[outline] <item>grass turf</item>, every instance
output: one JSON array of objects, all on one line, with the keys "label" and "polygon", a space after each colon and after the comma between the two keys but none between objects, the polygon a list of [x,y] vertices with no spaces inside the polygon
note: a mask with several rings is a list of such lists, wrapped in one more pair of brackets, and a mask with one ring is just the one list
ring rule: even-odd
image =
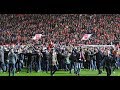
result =
[{"label": "grass turf", "polygon": [[[46,73],[47,72],[38,72],[32,71],[32,73],[27,73],[26,69],[24,69],[19,73],[15,73],[15,76],[50,76],[50,72]],[[94,70],[81,70],[80,75],[81,76],[106,76],[106,71],[103,71],[102,74],[98,75],[98,71]],[[69,73],[69,71],[55,71],[57,72],[53,75],[56,76],[75,76],[75,75],[72,71],[72,74]],[[115,72],[114,74],[113,71],[111,76],[120,76],[120,70],[115,70]],[[4,72],[0,72],[0,76],[8,76],[8,72],[2,73]]]}]

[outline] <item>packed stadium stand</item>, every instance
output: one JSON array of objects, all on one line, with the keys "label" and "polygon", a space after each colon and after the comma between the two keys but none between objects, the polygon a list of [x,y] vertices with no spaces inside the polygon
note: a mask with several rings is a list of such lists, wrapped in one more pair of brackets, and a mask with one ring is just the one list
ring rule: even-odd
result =
[{"label": "packed stadium stand", "polygon": [[[45,43],[50,41],[62,43],[68,44],[69,43],[79,44],[100,45],[104,45],[109,44],[114,41],[119,40],[120,40],[120,15],[118,14],[0,14],[0,45],[10,44],[14,43],[14,44],[18,43],[18,42],[22,44],[26,44],[30,42],[32,37],[36,34],[39,33],[40,33],[46,36],[40,40],[41,43]],[[81,41],[82,36],[87,33],[88,34],[92,34],[92,36],[89,40],[85,41]]]}]

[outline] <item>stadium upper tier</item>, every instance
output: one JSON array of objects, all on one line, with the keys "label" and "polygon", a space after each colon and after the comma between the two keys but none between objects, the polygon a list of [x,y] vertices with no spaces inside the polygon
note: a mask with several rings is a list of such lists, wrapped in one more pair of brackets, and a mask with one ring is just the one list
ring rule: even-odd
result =
[{"label": "stadium upper tier", "polygon": [[[23,44],[31,43],[30,42],[33,35],[40,33],[46,35],[46,36],[41,39],[40,42],[43,43],[49,42],[51,40],[54,42],[61,42],[75,44],[92,44],[96,45],[101,44],[99,45],[109,44],[113,41],[118,40],[120,39],[120,15],[118,14],[0,14],[0,45],[2,44],[6,44],[15,43],[15,44],[19,42]],[[82,36],[87,33],[92,34],[92,36],[89,40],[85,41],[81,41]]]}]

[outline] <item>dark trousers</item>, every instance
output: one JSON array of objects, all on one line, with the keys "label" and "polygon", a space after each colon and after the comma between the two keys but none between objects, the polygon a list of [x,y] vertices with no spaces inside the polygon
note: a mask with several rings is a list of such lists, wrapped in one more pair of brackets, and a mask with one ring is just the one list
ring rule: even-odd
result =
[{"label": "dark trousers", "polygon": [[70,70],[69,68],[71,74],[72,68],[74,68],[74,74],[75,72],[75,66],[74,62],[71,62],[70,65]]},{"label": "dark trousers", "polygon": [[87,67],[87,69],[90,69],[90,61],[88,61],[90,60],[86,61]]},{"label": "dark trousers", "polygon": [[36,60],[38,61],[35,63],[37,63],[36,68],[37,66],[37,71],[41,71],[41,61],[40,60]]},{"label": "dark trousers", "polygon": [[15,64],[11,63],[9,63],[9,77],[12,72],[12,76],[14,76],[15,72]]},{"label": "dark trousers", "polygon": [[45,61],[45,69],[46,73],[48,73],[49,67],[49,61],[47,61],[49,60]]},{"label": "dark trousers", "polygon": [[105,60],[102,60],[101,62],[101,66],[103,66],[103,72],[105,69]]},{"label": "dark trousers", "polygon": [[30,62],[27,62],[27,73],[31,72],[30,73],[33,71],[32,70],[32,61],[28,61]]},{"label": "dark trousers", "polygon": [[65,62],[64,61],[66,60],[62,59],[61,60],[59,65],[60,69],[66,70],[65,69]]},{"label": "dark trousers", "polygon": [[62,69],[65,70],[66,70],[65,58],[64,60],[63,58],[62,63]]},{"label": "dark trousers", "polygon": [[22,64],[20,60],[17,60],[15,67],[16,67],[16,71],[19,72],[21,71],[23,65]]},{"label": "dark trousers", "polygon": [[75,62],[75,74],[79,75],[81,67],[80,63],[81,64],[82,63],[78,62]]},{"label": "dark trousers", "polygon": [[6,69],[5,72],[9,71],[9,64],[7,62],[5,65]]},{"label": "dark trousers", "polygon": [[112,62],[114,63],[112,63],[113,71],[116,69],[117,69],[117,67],[116,63]]},{"label": "dark trousers", "polygon": [[64,66],[66,66],[65,70],[67,71],[70,70],[70,64],[65,63],[67,64]]},{"label": "dark trousers", "polygon": [[32,63],[32,69],[36,71],[37,73],[38,69],[38,65],[36,60],[35,59]]},{"label": "dark trousers", "polygon": [[98,74],[101,74],[103,72],[100,70],[101,64],[100,66],[100,62],[96,62],[97,70],[98,70]]},{"label": "dark trousers", "polygon": [[110,76],[111,74],[111,67],[107,66],[109,67],[104,67],[106,68],[107,76]]},{"label": "dark trousers", "polygon": [[103,72],[105,69],[105,64],[103,64]]},{"label": "dark trousers", "polygon": [[42,70],[42,71],[46,71],[46,74],[48,72],[49,68],[49,61],[48,60],[44,60],[41,62]]},{"label": "dark trousers", "polygon": [[0,63],[0,67],[3,71],[4,73],[5,71],[5,64],[1,62]]},{"label": "dark trousers", "polygon": [[57,68],[62,69],[62,63],[60,59],[58,59],[59,67]]},{"label": "dark trousers", "polygon": [[58,69],[57,65],[53,65],[52,68],[52,77]]}]

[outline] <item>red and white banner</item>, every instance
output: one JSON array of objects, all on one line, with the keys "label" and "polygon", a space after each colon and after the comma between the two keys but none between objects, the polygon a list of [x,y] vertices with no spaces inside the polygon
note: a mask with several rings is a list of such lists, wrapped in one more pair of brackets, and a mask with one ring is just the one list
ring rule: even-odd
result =
[{"label": "red and white banner", "polygon": [[36,34],[32,39],[34,40],[38,40],[42,38],[41,37],[44,35],[40,34]]},{"label": "red and white banner", "polygon": [[88,40],[90,38],[92,34],[85,34],[81,40]]}]

